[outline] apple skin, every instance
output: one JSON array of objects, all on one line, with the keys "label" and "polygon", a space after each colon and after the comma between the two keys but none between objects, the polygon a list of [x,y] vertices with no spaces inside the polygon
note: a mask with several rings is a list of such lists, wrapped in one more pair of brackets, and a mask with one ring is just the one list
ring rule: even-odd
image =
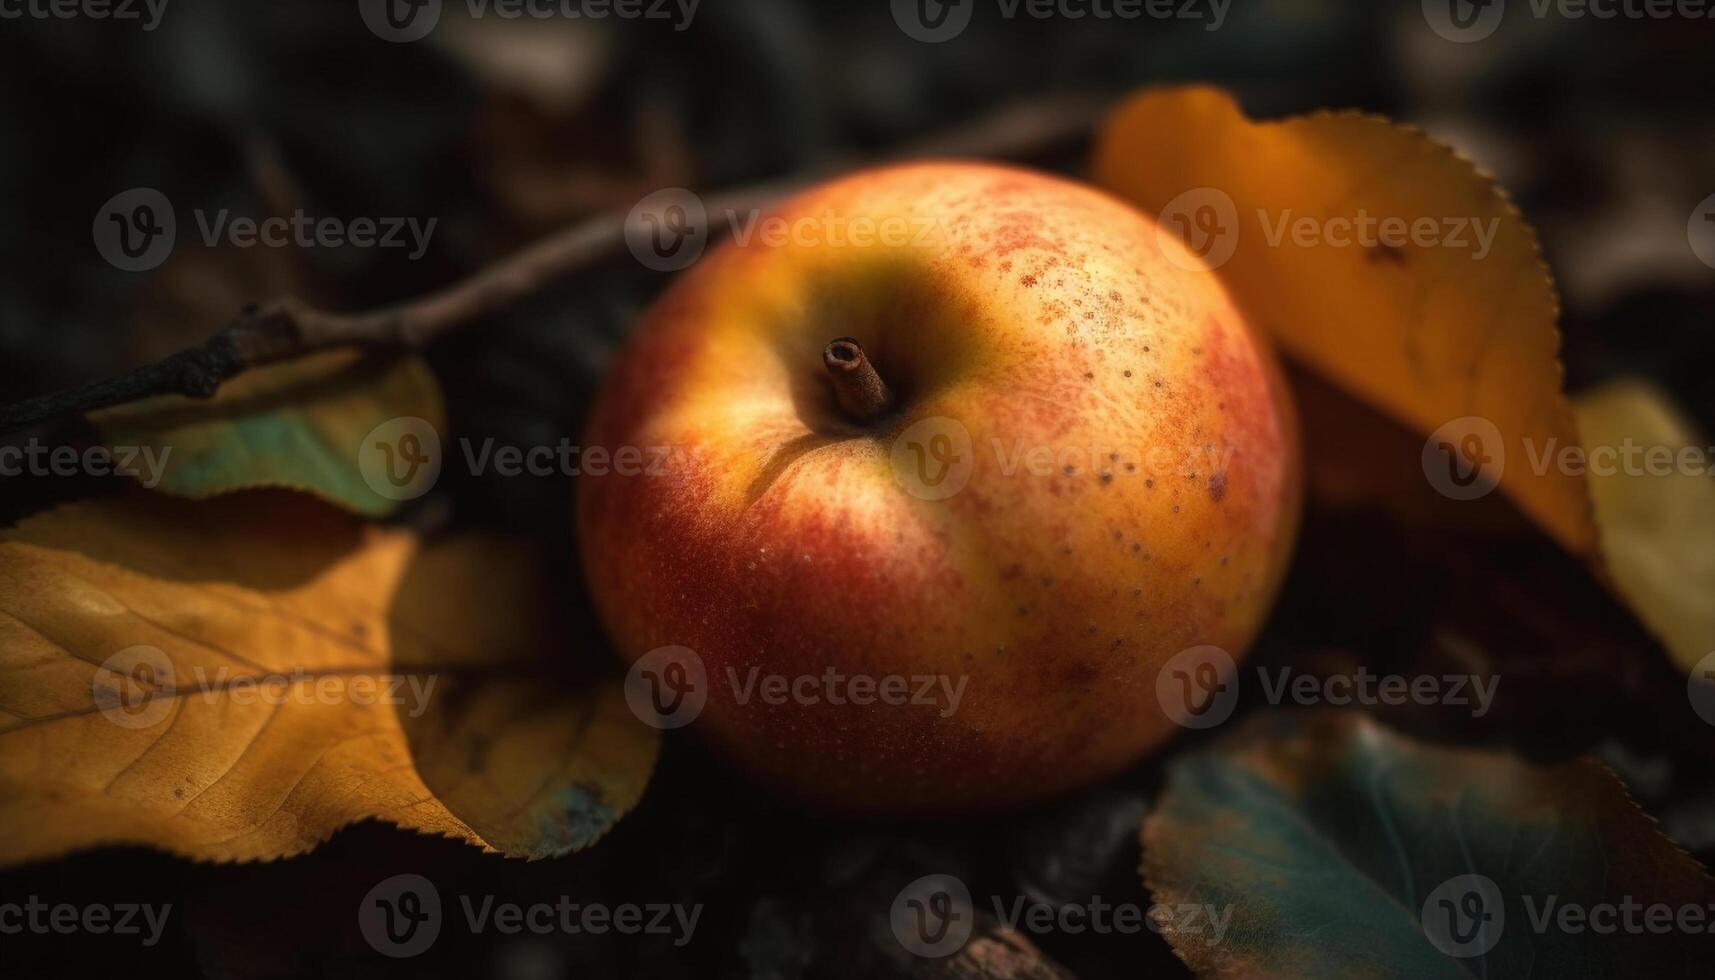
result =
[{"label": "apple skin", "polygon": [[[1239,657],[1258,631],[1286,569],[1298,520],[1303,470],[1294,414],[1274,355],[1247,325],[1215,275],[1147,216],[1088,186],[1031,171],[969,162],[931,162],[864,171],[819,186],[774,209],[794,234],[722,245],[681,276],[655,304],[616,361],[592,410],[585,447],[645,447],[645,472],[579,477],[579,529],[586,580],[611,638],[629,662],[666,644],[692,648],[707,669],[708,702],[691,726],[751,774],[790,796],[850,813],[947,813],[1023,803],[1113,774],[1179,730],[1157,696],[1157,674],[1172,655],[1208,643]],[[956,711],[941,687],[936,704],[766,703],[748,677],[826,675],[842,678],[941,675],[966,685]],[[929,500],[896,464],[895,439],[920,420],[955,419],[970,435],[968,481],[952,496]],[[825,344],[841,335],[856,338],[897,396],[897,413],[868,428],[844,420],[820,361]]]}]

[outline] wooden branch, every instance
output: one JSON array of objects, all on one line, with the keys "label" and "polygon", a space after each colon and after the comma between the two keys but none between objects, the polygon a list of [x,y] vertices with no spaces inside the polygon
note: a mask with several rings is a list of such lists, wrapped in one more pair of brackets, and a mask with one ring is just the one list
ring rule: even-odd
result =
[{"label": "wooden branch", "polygon": [[[343,314],[318,310],[290,297],[245,307],[232,321],[200,345],[121,375],[0,407],[0,434],[64,416],[165,394],[211,398],[224,382],[247,370],[337,347],[354,346],[384,350],[418,350],[444,333],[497,312],[623,247],[627,212],[614,211],[574,224],[493,264],[446,290],[369,313]],[[1082,95],[1033,100],[1014,104],[976,122],[891,153],[886,159],[951,156],[1033,159],[1087,137],[1107,106],[1104,100]],[[791,180],[744,187],[710,196],[705,203],[709,214],[757,209],[838,169],[824,168]]]}]

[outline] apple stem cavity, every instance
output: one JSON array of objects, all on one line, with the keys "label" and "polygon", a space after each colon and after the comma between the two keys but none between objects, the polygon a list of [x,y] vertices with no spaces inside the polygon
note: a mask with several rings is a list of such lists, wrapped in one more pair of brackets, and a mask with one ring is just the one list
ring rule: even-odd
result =
[{"label": "apple stem cavity", "polygon": [[893,395],[856,340],[850,337],[842,337],[829,342],[823,353],[823,361],[831,380],[840,409],[850,421],[860,424],[873,422],[893,407]]}]

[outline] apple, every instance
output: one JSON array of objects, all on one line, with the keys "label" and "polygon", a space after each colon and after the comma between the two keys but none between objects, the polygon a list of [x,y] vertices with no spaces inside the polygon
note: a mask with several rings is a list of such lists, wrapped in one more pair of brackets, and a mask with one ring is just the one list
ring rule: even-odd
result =
[{"label": "apple", "polygon": [[585,444],[643,464],[580,476],[578,525],[586,580],[612,641],[628,660],[691,659],[649,679],[701,684],[693,727],[756,778],[811,803],[858,812],[934,813],[1022,803],[1115,773],[1181,728],[1164,698],[1163,665],[1187,648],[1216,648],[1237,659],[1255,636],[1279,587],[1296,529],[1302,477],[1296,422],[1274,357],[1203,262],[1148,217],[1086,185],[1022,169],[968,162],[925,162],[860,172],[810,189],[747,226],[672,283],[622,349],[594,405]]}]

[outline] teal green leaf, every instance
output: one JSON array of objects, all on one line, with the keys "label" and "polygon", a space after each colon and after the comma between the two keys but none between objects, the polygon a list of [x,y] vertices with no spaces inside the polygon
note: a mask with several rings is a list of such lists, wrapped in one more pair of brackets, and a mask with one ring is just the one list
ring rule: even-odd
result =
[{"label": "teal green leaf", "polygon": [[1158,905],[1212,908],[1205,915],[1164,917],[1163,935],[1200,977],[1454,978],[1708,977],[1715,936],[1715,879],[1656,829],[1609,770],[1588,759],[1541,768],[1507,754],[1432,746],[1389,731],[1356,712],[1296,713],[1277,711],[1261,714],[1212,748],[1175,760],[1163,796],[1143,825],[1144,879]]},{"label": "teal green leaf", "polygon": [[[244,489],[283,488],[309,493],[356,514],[377,518],[392,513],[405,501],[426,491],[439,467],[438,433],[445,431],[445,411],[437,382],[421,358],[367,358],[354,351],[332,351],[243,373],[226,383],[214,398],[204,401],[178,396],[161,396],[92,413],[90,419],[121,465],[148,488],[174,496],[202,499]],[[397,487],[378,477],[387,461],[370,447],[378,431],[391,440],[408,430],[419,434],[419,452],[433,455],[433,470],[417,474],[415,482]]]}]

